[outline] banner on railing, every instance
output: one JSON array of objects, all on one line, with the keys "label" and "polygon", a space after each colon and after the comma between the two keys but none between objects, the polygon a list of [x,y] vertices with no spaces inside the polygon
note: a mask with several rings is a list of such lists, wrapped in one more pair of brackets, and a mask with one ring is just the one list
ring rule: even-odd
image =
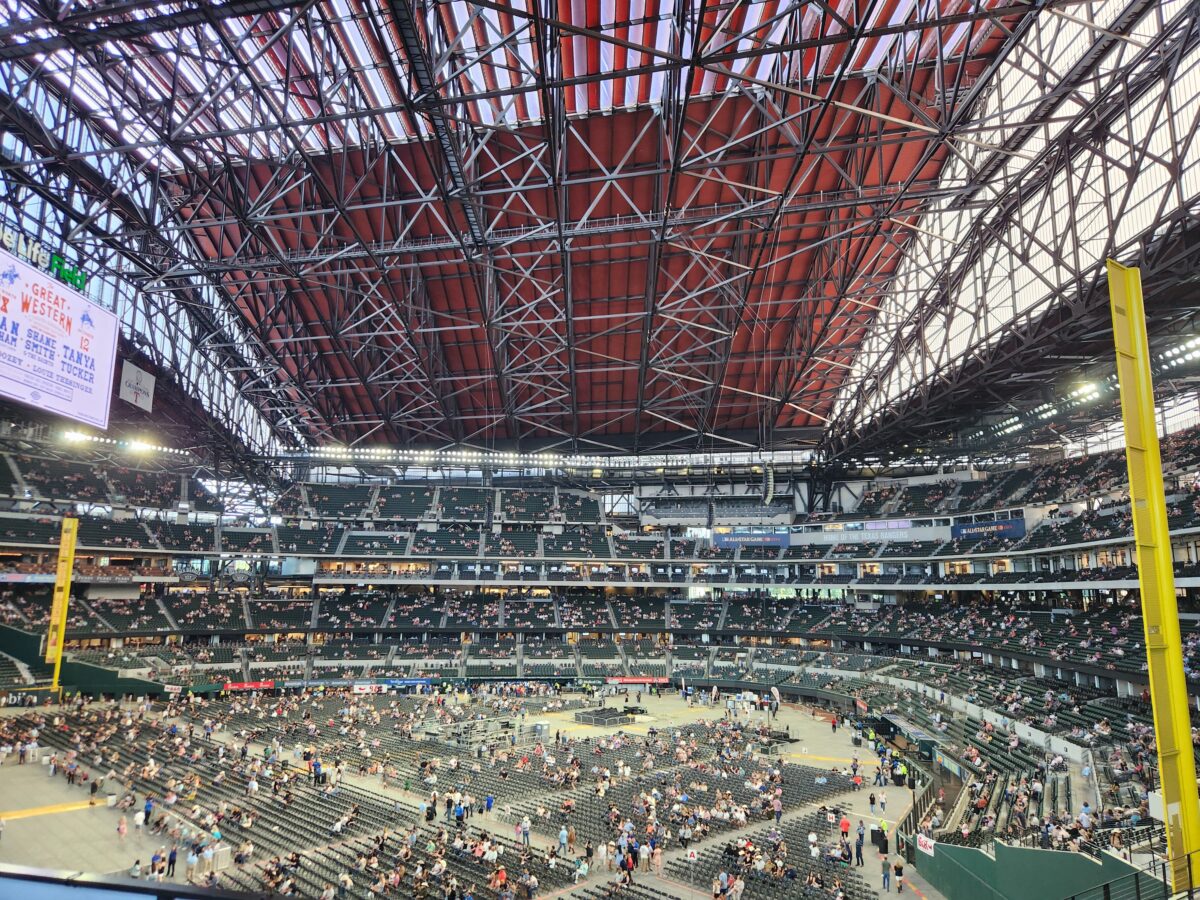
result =
[{"label": "banner on railing", "polygon": [[274,688],[275,684],[274,680],[266,680],[262,681],[240,682],[226,682],[223,686],[223,691],[247,691],[268,690]]},{"label": "banner on railing", "polygon": [[658,685],[667,684],[669,680],[665,677],[630,677],[622,676],[620,677],[610,677],[606,679],[606,683],[610,684],[627,685],[635,685],[648,684]]},{"label": "banner on railing", "polygon": [[935,843],[932,839],[921,834],[916,835],[916,843],[917,849],[926,854],[932,856],[934,855]]}]

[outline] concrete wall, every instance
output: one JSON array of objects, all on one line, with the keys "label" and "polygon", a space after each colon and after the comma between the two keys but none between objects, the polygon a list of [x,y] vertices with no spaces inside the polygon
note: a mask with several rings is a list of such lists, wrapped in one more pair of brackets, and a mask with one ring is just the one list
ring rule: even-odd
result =
[{"label": "concrete wall", "polygon": [[996,842],[994,857],[975,849],[936,843],[932,855],[917,851],[916,868],[929,883],[951,900],[1077,900],[1101,900],[1106,895],[1102,885],[1111,883],[1111,896],[1134,896],[1134,878],[1138,880],[1138,896],[1143,900],[1163,900],[1167,895],[1162,883],[1106,852],[1100,861],[1087,854],[1014,847]]},{"label": "concrete wall", "polygon": [[[90,664],[63,660],[60,675],[60,684],[67,692],[126,694],[156,694],[162,692],[162,685],[143,679],[122,677],[112,670]],[[37,665],[43,661],[40,655],[41,638],[7,626],[0,625],[0,650],[29,665]]]}]

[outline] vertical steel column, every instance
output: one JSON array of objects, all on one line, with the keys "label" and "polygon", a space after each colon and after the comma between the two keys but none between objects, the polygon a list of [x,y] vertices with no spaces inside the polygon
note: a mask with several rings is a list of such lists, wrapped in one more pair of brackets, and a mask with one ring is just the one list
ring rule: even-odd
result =
[{"label": "vertical steel column", "polygon": [[1200,810],[1186,686],[1156,420],[1140,271],[1109,260],[1107,265],[1135,539],[1161,787],[1165,811],[1169,863],[1174,891],[1184,891],[1194,884],[1192,866],[1200,841]]},{"label": "vertical steel column", "polygon": [[53,664],[52,692],[58,695],[61,664],[67,622],[70,590],[78,527],[78,519],[66,516],[62,521],[55,582],[45,650],[45,662]]}]

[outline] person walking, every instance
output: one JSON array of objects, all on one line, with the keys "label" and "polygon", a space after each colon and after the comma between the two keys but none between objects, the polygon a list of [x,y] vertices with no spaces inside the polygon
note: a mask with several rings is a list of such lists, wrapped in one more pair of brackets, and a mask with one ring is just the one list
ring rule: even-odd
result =
[{"label": "person walking", "polygon": [[877,795],[874,792],[870,793],[868,800],[870,813],[874,817],[877,800]]},{"label": "person walking", "polygon": [[173,845],[168,855],[167,862],[166,876],[169,878],[174,878],[176,869],[178,850],[177,845]]},{"label": "person walking", "polygon": [[886,805],[887,801],[886,792],[881,790],[879,794],[879,803],[881,812],[886,813]]},{"label": "person walking", "polygon": [[889,860],[885,857],[881,857],[882,885],[882,889],[884,893],[890,893],[890,883],[892,868]]},{"label": "person walking", "polygon": [[894,875],[897,893],[903,893],[903,887],[904,867],[902,857],[897,856],[893,868]]},{"label": "person walking", "polygon": [[128,828],[128,824],[126,816],[122,815],[119,820],[117,827],[117,832],[120,840],[123,841],[127,833]]}]

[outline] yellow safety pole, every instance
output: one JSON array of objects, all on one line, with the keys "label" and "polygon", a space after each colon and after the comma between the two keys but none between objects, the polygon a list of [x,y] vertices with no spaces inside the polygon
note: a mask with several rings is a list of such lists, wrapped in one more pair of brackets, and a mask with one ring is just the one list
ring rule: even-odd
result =
[{"label": "yellow safety pole", "polygon": [[1195,851],[1200,850],[1200,810],[1174,578],[1172,556],[1160,456],[1140,271],[1109,259],[1107,265],[1135,539],[1161,789],[1165,809],[1167,844],[1174,890],[1178,892],[1196,885]]},{"label": "yellow safety pole", "polygon": [[45,662],[53,664],[52,693],[60,695],[60,676],[63,648],[67,624],[69,601],[78,526],[78,519],[66,516],[62,522],[53,597],[45,651]]}]

